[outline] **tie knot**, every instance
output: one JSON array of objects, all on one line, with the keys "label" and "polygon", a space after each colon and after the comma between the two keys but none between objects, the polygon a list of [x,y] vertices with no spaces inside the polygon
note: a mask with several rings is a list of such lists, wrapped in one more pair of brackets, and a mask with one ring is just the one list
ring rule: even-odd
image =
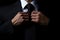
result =
[{"label": "tie knot", "polygon": [[31,13],[34,9],[35,11],[35,7],[30,3],[28,3],[24,8],[24,9],[28,9],[28,13],[29,11]]}]

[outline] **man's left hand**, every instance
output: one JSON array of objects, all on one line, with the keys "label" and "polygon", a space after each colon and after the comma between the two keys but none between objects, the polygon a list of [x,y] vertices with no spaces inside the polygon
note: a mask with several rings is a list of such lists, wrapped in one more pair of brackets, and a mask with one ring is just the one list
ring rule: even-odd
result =
[{"label": "man's left hand", "polygon": [[40,12],[36,11],[33,11],[31,14],[31,18],[32,20],[31,21],[38,23],[40,20]]},{"label": "man's left hand", "polygon": [[31,19],[33,20],[30,20],[37,23],[41,23],[43,25],[48,25],[49,21],[49,18],[42,14],[42,12],[37,11],[33,11],[31,14]]}]

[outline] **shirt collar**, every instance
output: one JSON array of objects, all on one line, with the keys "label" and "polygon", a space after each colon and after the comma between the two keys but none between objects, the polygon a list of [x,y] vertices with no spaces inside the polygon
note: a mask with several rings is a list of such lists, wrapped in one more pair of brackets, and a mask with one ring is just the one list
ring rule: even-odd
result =
[{"label": "shirt collar", "polygon": [[[21,0],[21,3],[23,9],[28,3],[24,0]],[[34,5],[34,1],[32,1],[31,4]]]}]

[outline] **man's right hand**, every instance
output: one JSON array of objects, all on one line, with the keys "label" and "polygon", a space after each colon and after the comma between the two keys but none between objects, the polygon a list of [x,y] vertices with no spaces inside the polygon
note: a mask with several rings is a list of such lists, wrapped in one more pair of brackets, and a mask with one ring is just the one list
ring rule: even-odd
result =
[{"label": "man's right hand", "polygon": [[13,25],[20,25],[24,20],[22,14],[22,12],[18,12],[17,14],[11,21]]}]

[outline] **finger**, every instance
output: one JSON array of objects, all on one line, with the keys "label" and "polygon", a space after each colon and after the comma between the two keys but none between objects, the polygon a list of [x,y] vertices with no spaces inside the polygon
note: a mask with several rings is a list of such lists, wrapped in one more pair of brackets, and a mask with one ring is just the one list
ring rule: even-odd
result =
[{"label": "finger", "polygon": [[17,22],[19,23],[15,22],[14,25],[19,25],[21,23]]},{"label": "finger", "polygon": [[26,16],[29,15],[25,12],[17,12],[21,15],[19,16]]},{"label": "finger", "polygon": [[22,14],[22,16],[29,16],[27,15],[29,14],[26,13]]},{"label": "finger", "polygon": [[40,14],[42,12],[34,12],[31,14]]},{"label": "finger", "polygon": [[33,19],[30,21],[37,22],[38,22],[38,19]]},{"label": "finger", "polygon": [[32,14],[31,17],[33,17],[40,16],[38,14]]},{"label": "finger", "polygon": [[39,15],[41,14],[41,12],[35,11],[34,11],[30,14],[32,15],[36,15],[34,14]]},{"label": "finger", "polygon": [[29,17],[29,15],[23,15],[23,17]]},{"label": "finger", "polygon": [[14,24],[19,18],[20,20],[21,14],[22,16],[21,12],[18,12],[14,18],[13,17],[12,21]]},{"label": "finger", "polygon": [[31,19],[34,21],[38,21],[38,19]]},{"label": "finger", "polygon": [[39,17],[30,17],[33,19],[39,19]]},{"label": "finger", "polygon": [[31,17],[39,17],[39,15],[31,15]]},{"label": "finger", "polygon": [[39,16],[41,13],[42,12],[38,12]]},{"label": "finger", "polygon": [[28,19],[30,17],[28,16],[23,16],[23,19]]},{"label": "finger", "polygon": [[20,14],[24,14],[26,12],[17,12]]},{"label": "finger", "polygon": [[16,14],[21,16],[23,12],[19,12]]},{"label": "finger", "polygon": [[29,21],[29,19],[25,19],[25,21]]},{"label": "finger", "polygon": [[17,25],[23,22],[25,20],[21,18],[23,17],[19,18],[21,19],[16,20],[14,24]]},{"label": "finger", "polygon": [[19,18],[20,17],[22,16],[20,15],[23,15],[18,13],[13,19],[15,20]]},{"label": "finger", "polygon": [[15,20],[15,22],[20,20],[24,17],[21,16],[19,17]]},{"label": "finger", "polygon": [[22,19],[17,22],[20,23],[21,23],[25,20],[23,19]]},{"label": "finger", "polygon": [[39,11],[33,11],[32,14],[35,14]]},{"label": "finger", "polygon": [[18,18],[16,17],[15,16],[12,20],[13,24],[14,23],[16,22]]}]

